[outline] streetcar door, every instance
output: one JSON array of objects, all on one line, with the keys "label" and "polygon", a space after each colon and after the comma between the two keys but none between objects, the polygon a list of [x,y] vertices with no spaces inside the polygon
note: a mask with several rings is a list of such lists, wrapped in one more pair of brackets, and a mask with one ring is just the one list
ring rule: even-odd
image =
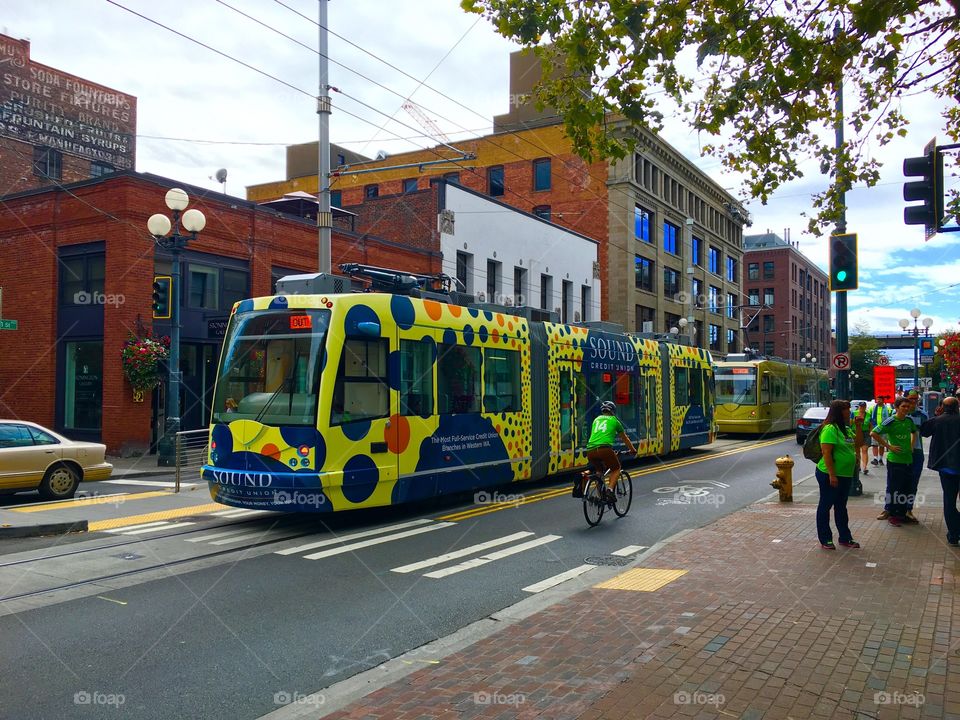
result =
[{"label": "streetcar door", "polygon": [[558,454],[558,468],[565,468],[572,467],[574,463],[574,457],[577,444],[577,428],[578,424],[575,385],[574,363],[562,360],[559,364],[559,413],[559,447],[555,450]]},{"label": "streetcar door", "polygon": [[647,438],[651,440],[651,446],[655,452],[660,452],[660,439],[661,433],[658,432],[657,387],[657,380],[656,371],[651,371],[646,377],[645,410],[645,421]]}]

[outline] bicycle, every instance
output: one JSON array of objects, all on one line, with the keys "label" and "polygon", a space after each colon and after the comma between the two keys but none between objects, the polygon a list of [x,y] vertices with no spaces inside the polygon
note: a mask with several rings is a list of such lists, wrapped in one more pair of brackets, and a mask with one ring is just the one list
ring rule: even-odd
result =
[{"label": "bicycle", "polygon": [[[618,517],[624,517],[628,512],[632,503],[632,496],[633,492],[632,479],[626,469],[621,469],[612,500],[605,496],[604,491],[607,487],[606,482],[610,469],[605,470],[603,476],[592,466],[581,473],[583,493],[582,497],[584,516],[589,526],[593,527],[599,524],[606,509],[611,508]],[[621,456],[630,455],[625,451],[621,451],[617,454]]]}]

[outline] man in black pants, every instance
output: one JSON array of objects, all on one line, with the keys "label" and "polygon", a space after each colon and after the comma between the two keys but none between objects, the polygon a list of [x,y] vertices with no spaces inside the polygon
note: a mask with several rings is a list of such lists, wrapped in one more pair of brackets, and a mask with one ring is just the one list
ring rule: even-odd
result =
[{"label": "man in black pants", "polygon": [[958,495],[960,491],[960,401],[955,397],[945,397],[942,404],[943,413],[923,423],[920,431],[923,436],[932,438],[930,442],[928,467],[939,472],[941,484],[944,493],[943,504],[944,518],[947,530],[947,540],[950,545],[956,546],[960,545],[960,512],[957,507]]}]

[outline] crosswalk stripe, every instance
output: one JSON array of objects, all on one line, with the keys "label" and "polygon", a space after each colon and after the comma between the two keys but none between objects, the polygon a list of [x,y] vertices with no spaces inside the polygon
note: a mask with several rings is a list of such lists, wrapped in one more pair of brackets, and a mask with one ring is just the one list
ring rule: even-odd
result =
[{"label": "crosswalk stripe", "polygon": [[260,514],[267,511],[248,509],[236,509],[234,510],[230,510],[214,513],[215,516],[233,518],[252,515]]},{"label": "crosswalk stripe", "polygon": [[424,577],[440,578],[480,566],[538,546],[543,545],[561,539],[561,536],[553,535],[548,535],[540,538],[477,558],[472,559],[450,567],[424,574]]},{"label": "crosswalk stripe", "polygon": [[169,521],[156,521],[154,522],[129,525],[106,530],[106,532],[115,533],[122,533],[130,530],[139,529],[155,526],[166,525]]},{"label": "crosswalk stripe", "polygon": [[211,540],[247,532],[250,528],[241,528],[237,529],[233,529],[221,532],[217,532],[209,534],[205,534],[197,537],[185,538],[186,542],[196,543],[197,542],[204,542],[208,540]]},{"label": "crosswalk stripe", "polygon": [[419,534],[436,530],[455,525],[455,523],[446,522],[448,523],[437,523],[423,527],[415,528],[383,537],[379,537],[311,554],[304,556],[305,559],[314,560],[353,551],[374,545],[393,541]]},{"label": "crosswalk stripe", "polygon": [[391,532],[391,531],[435,522],[430,519],[421,519],[412,521],[341,536],[334,537],[319,541],[277,551],[274,554],[289,555],[330,545],[346,542],[353,539]]},{"label": "crosswalk stripe", "polygon": [[584,564],[529,586],[522,588],[524,592],[537,593],[555,586],[585,573],[598,566]]},{"label": "crosswalk stripe", "polygon": [[195,524],[192,522],[181,522],[179,523],[165,523],[159,526],[127,531],[121,534],[128,535],[133,535],[178,528]]},{"label": "crosswalk stripe", "polygon": [[[112,484],[151,487],[174,488],[176,485],[175,481],[153,481],[130,479],[111,479],[100,482]],[[197,487],[197,483],[189,483],[185,482],[180,484],[180,490]]]},{"label": "crosswalk stripe", "polygon": [[516,540],[533,535],[533,533],[524,531],[513,534],[434,557],[425,560],[391,569],[393,573],[407,573],[469,555]]},{"label": "crosswalk stripe", "polygon": [[259,539],[263,538],[267,533],[263,529],[250,532],[247,532],[211,542],[209,544],[218,546],[223,545],[250,540]]},{"label": "crosswalk stripe", "polygon": [[648,546],[631,545],[616,551],[610,554],[616,556],[627,557],[637,553],[641,550],[647,549]]}]

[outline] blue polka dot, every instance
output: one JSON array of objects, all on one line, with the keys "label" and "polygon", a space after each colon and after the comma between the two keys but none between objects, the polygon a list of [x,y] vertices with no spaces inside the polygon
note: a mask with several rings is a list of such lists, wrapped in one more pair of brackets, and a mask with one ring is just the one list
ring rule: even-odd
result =
[{"label": "blue polka dot", "polygon": [[236,314],[243,312],[249,312],[255,310],[253,300],[247,299],[240,302],[236,310]]},{"label": "blue polka dot", "polygon": [[465,344],[469,345],[473,345],[474,335],[474,331],[471,325],[466,325],[463,329],[463,336]]},{"label": "blue polka dot", "polygon": [[344,331],[349,336],[364,336],[358,329],[359,324],[366,322],[380,324],[380,320],[375,311],[367,305],[356,305],[349,310],[344,319]]},{"label": "blue polka dot", "polygon": [[471,317],[478,318],[480,313],[479,309],[478,309],[474,307],[468,307],[467,309],[468,313]]},{"label": "blue polka dot", "polygon": [[408,329],[413,326],[415,319],[415,311],[412,303],[409,297],[397,295],[392,297],[391,302],[391,312],[394,320],[400,329]]},{"label": "blue polka dot", "polygon": [[369,433],[371,426],[370,420],[362,420],[358,421],[345,423],[340,427],[347,438],[354,441],[358,441],[362,439]]},{"label": "blue polka dot", "polygon": [[483,311],[484,319],[488,322],[493,322],[494,318],[493,313],[489,311]]},{"label": "blue polka dot", "polygon": [[481,343],[486,343],[488,338],[488,331],[486,326],[481,326],[478,333]]},{"label": "blue polka dot", "polygon": [[288,309],[288,299],[284,296],[277,296],[271,300],[269,305],[269,309]]},{"label": "blue polka dot", "polygon": [[455,331],[451,329],[445,329],[443,335],[443,343],[445,344],[452,345],[457,343],[457,336]]},{"label": "blue polka dot", "polygon": [[400,390],[401,368],[401,353],[398,351],[391,351],[388,356],[388,365],[387,380],[390,387],[395,390]]},{"label": "blue polka dot", "polygon": [[359,503],[368,499],[376,489],[379,479],[378,467],[370,457],[363,455],[355,455],[344,465],[343,476],[343,493],[346,499],[353,503]]}]

